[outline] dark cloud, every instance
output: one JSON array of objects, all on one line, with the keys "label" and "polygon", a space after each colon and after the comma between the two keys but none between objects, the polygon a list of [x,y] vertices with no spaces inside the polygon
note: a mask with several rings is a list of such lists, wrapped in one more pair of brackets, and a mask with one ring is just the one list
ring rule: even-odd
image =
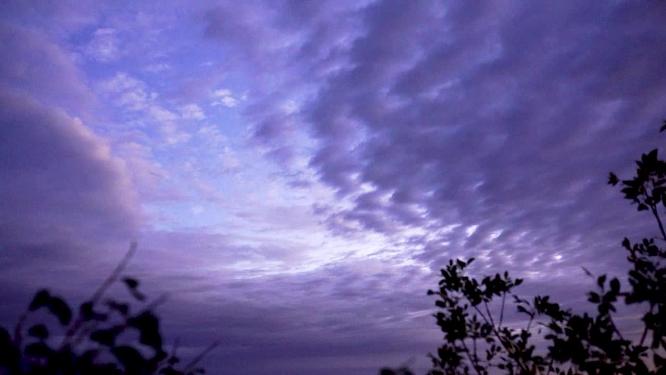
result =
[{"label": "dark cloud", "polygon": [[80,120],[70,117],[62,111],[41,104],[22,94],[13,94],[0,90],[0,200],[0,283],[4,286],[1,293],[0,322],[4,327],[13,324],[26,306],[32,293],[41,288],[55,286],[57,292],[80,301],[110,268],[110,263],[103,261],[122,253],[118,243],[126,243],[135,236],[141,219],[135,200],[132,187],[121,162],[111,156],[108,145],[84,126]]},{"label": "dark cloud", "polygon": [[[258,22],[250,22],[265,11],[223,12],[218,8],[209,14],[208,36],[251,55],[257,71],[253,100],[257,103],[273,102],[280,93],[302,90],[304,99],[290,117],[289,132],[304,131],[318,144],[309,161],[322,182],[337,190],[337,198],[350,204],[318,203],[313,209],[335,234],[348,235],[369,229],[396,240],[397,259],[412,259],[437,269],[453,256],[474,256],[480,259],[474,273],[488,273],[506,269],[529,278],[526,295],[549,293],[571,307],[581,304],[586,277],[579,266],[586,266],[594,272],[617,272],[624,269],[624,256],[618,245],[622,236],[654,233],[645,221],[605,183],[609,170],[631,173],[631,163],[642,151],[658,146],[657,129],[666,112],[666,79],[660,65],[666,58],[666,8],[656,3],[627,2],[584,4],[574,2],[540,3],[454,3],[380,1],[358,5],[342,4],[335,12],[294,1]],[[284,121],[267,124],[250,116],[263,143],[283,148]],[[358,286],[329,291],[328,297],[341,301],[357,292],[368,298],[363,286],[371,284],[367,279]],[[235,33],[210,32],[229,17],[237,17]],[[278,108],[262,105],[262,119],[284,118]],[[395,272],[379,295],[400,288]],[[402,230],[418,228],[423,231],[405,236],[395,236]],[[389,308],[400,309],[399,299],[385,301]],[[263,79],[262,74],[282,76],[286,79]],[[279,49],[280,41],[298,41],[299,49],[286,42]]]},{"label": "dark cloud", "polygon": [[[60,288],[79,296],[83,286],[97,281],[99,260],[108,254],[115,255],[119,241],[124,245],[135,236],[142,219],[125,163],[113,156],[108,142],[97,135],[81,119],[91,117],[95,102],[72,52],[62,47],[56,35],[47,36],[43,29],[26,26],[43,16],[32,3],[7,2],[1,5],[0,38],[3,58],[0,62],[0,185],[0,277],[3,287],[0,320],[3,325],[14,321],[35,289],[51,285],[56,280],[64,281]],[[58,13],[60,22],[50,31],[82,23],[84,19],[53,4],[41,4],[43,13],[47,8]]]},{"label": "dark cloud", "polygon": [[71,54],[61,48],[42,33],[9,23],[0,22],[0,49],[5,57],[0,62],[0,89],[5,90],[19,91],[38,100],[59,106],[68,111],[76,111],[80,116],[88,114],[94,101],[92,94],[84,83],[83,75],[77,66],[73,63]]},{"label": "dark cloud", "polygon": [[[407,267],[401,270],[403,287],[392,291],[390,296],[385,293],[386,288],[392,286],[391,273],[396,270],[374,261],[342,262],[316,271],[271,276],[254,279],[220,279],[213,285],[179,294],[180,301],[166,304],[162,314],[169,317],[171,332],[178,332],[188,341],[182,342],[194,352],[216,338],[221,341],[220,347],[206,362],[219,373],[246,373],[261,374],[276,373],[307,374],[311,373],[334,374],[342,371],[352,374],[374,373],[384,364],[399,364],[415,358],[421,367],[426,362],[423,354],[432,347],[431,342],[436,334],[428,329],[430,304],[420,287],[423,281],[424,272]],[[179,285],[191,285],[197,281],[189,280]]]},{"label": "dark cloud", "polygon": [[36,244],[73,238],[130,237],[136,229],[138,218],[131,185],[123,169],[123,164],[111,156],[109,147],[78,120],[60,111],[41,105],[25,96],[5,93],[0,93],[0,178],[3,182],[0,191],[2,201],[0,212],[2,233],[0,237],[6,246],[10,244]]},{"label": "dark cloud", "polygon": [[[236,19],[235,33],[213,33],[225,13],[210,12],[208,35],[240,48],[250,44],[257,68],[284,74],[282,63],[289,61],[289,74],[298,76],[302,85],[316,86],[300,108],[298,125],[316,139],[319,146],[310,161],[323,181],[338,190],[339,196],[352,198],[353,208],[329,211],[328,221],[344,229],[343,220],[364,228],[389,234],[402,225],[426,228],[434,234],[445,225],[460,224],[459,229],[423,240],[413,250],[424,250],[418,258],[441,263],[440,254],[476,254],[493,249],[492,260],[526,269],[535,254],[544,259],[558,252],[570,265],[595,259],[614,244],[629,212],[603,183],[610,169],[625,169],[640,151],[650,147],[663,113],[666,81],[659,65],[666,57],[664,24],[666,13],[661,5],[640,3],[590,4],[583,6],[570,1],[553,4],[442,4],[431,2],[377,1],[365,6],[341,6],[337,13],[289,3],[284,12],[274,12],[260,26]],[[280,128],[274,123],[259,128],[257,135],[279,144]],[[264,49],[259,41],[267,24],[271,26],[273,47]],[[300,40],[301,50],[274,47],[281,40]],[[321,56],[335,56],[337,69],[322,69],[331,62]],[[467,236],[463,229],[477,225],[475,234]],[[344,48],[326,43],[344,39]],[[299,20],[302,14],[309,14],[308,21]],[[263,91],[270,87],[260,81]]]}]

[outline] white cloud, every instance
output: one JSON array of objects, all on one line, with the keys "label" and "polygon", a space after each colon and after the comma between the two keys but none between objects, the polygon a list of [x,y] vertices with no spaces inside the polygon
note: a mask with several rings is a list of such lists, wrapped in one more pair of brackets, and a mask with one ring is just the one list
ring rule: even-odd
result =
[{"label": "white cloud", "polygon": [[171,122],[168,122],[161,124],[160,129],[166,143],[171,145],[179,143],[187,142],[191,137],[191,135],[179,129],[175,123]]},{"label": "white cloud", "polygon": [[217,145],[221,145],[227,143],[228,141],[227,137],[220,131],[219,127],[211,125],[207,125],[200,128],[197,133],[203,139],[201,140],[211,144]]},{"label": "white cloud", "polygon": [[170,65],[166,63],[153,63],[155,64],[150,64],[146,66],[145,66],[143,70],[152,73],[158,73],[166,71],[171,69],[171,65]]},{"label": "white cloud", "polygon": [[118,59],[120,55],[120,49],[118,46],[119,43],[116,30],[111,28],[100,28],[95,31],[90,42],[88,44],[85,52],[91,58],[100,62],[109,62]]},{"label": "white cloud", "polygon": [[174,113],[158,105],[153,105],[148,109],[148,113],[158,122],[162,123],[173,122],[177,120],[178,116]]},{"label": "white cloud", "polygon": [[229,108],[232,108],[238,105],[239,100],[237,99],[229,89],[219,89],[212,92],[212,100],[211,104],[214,106],[218,106],[222,105]]},{"label": "white cloud", "polygon": [[193,107],[185,106],[186,113],[179,113],[168,109],[158,101],[158,95],[154,92],[150,91],[146,83],[121,72],[116,74],[113,78],[107,80],[102,83],[101,89],[111,94],[117,105],[127,110],[139,113],[145,120],[156,124],[161,132],[167,144],[172,144],[185,142],[191,138],[189,134],[180,129],[176,122],[182,118],[186,118],[186,115],[195,116],[202,116],[203,112],[196,105]]},{"label": "white cloud", "polygon": [[241,164],[234,151],[228,147],[224,147],[223,152],[219,155],[219,159],[223,169],[225,172],[229,172],[237,170],[241,165]]},{"label": "white cloud", "polygon": [[188,104],[180,107],[179,110],[182,118],[190,120],[202,120],[206,118],[206,116],[201,107],[196,104]]},{"label": "white cloud", "polygon": [[104,81],[101,86],[103,90],[117,95],[118,104],[131,110],[138,111],[147,108],[149,102],[151,98],[145,83],[126,74],[121,72],[116,74],[113,78]]}]

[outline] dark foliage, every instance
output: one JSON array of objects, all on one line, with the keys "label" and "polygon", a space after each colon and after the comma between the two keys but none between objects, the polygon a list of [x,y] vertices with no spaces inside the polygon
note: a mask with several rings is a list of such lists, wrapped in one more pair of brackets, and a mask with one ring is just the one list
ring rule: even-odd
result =
[{"label": "dark foliage", "polygon": [[[175,347],[168,353],[163,344],[159,318],[155,314],[154,309],[165,299],[161,298],[146,304],[146,298],[139,290],[139,282],[135,279],[126,277],[122,280],[132,298],[136,300],[134,304],[105,297],[108,288],[117,281],[135,250],[134,244],[125,257],[89,300],[81,304],[75,313],[65,300],[45,289],[37,292],[30,303],[26,312],[21,316],[12,333],[0,326],[0,375],[88,375],[111,375],[128,374],[135,375],[154,374],[177,375],[204,374],[205,370],[197,366],[198,362],[214,345],[192,361],[182,366]],[[45,311],[55,319],[42,322],[33,322],[36,311]]]},{"label": "dark foliage", "polygon": [[[427,292],[436,297],[436,322],[444,335],[443,342],[436,353],[430,355],[433,366],[430,375],[477,374],[666,374],[666,251],[662,246],[666,239],[660,211],[666,206],[666,161],[660,160],[656,149],[640,156],[634,178],[622,180],[610,172],[608,183],[613,186],[620,185],[625,198],[635,205],[637,210],[649,213],[657,223],[659,236],[634,242],[625,237],[620,244],[628,254],[629,270],[626,279],[629,285],[623,285],[618,277],[597,276],[595,289],[587,293],[588,300],[595,308],[593,313],[578,314],[563,308],[547,296],[537,296],[530,300],[524,299],[515,294],[514,290],[523,280],[511,278],[507,272],[477,279],[466,274],[466,269],[474,259],[450,261],[442,271],[438,289]],[[620,303],[644,308],[641,317],[642,331],[639,337],[625,337],[615,322],[616,306]],[[505,306],[510,303],[525,317],[525,325],[520,328],[505,326],[504,317]],[[381,375],[410,374],[404,369],[398,370],[382,369]],[[536,336],[545,341],[547,346],[540,350],[535,347]],[[666,122],[660,131],[666,130]]]}]

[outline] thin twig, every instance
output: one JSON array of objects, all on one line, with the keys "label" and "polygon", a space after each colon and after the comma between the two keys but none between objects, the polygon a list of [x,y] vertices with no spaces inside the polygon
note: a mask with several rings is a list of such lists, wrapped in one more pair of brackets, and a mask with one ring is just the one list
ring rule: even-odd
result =
[{"label": "thin twig", "polygon": [[491,313],[488,306],[487,302],[484,302],[484,307],[491,323],[493,326],[494,328],[495,326],[495,324]]},{"label": "thin twig", "polygon": [[[514,354],[513,348],[509,346],[509,342],[502,337],[494,323],[493,319],[486,302],[484,302],[484,306],[488,315],[488,319],[482,314],[480,309],[476,305],[474,308],[482,317],[486,323],[490,325],[493,332],[497,338],[504,349],[506,350],[510,357]],[[517,359],[513,358],[516,363],[518,367],[525,371],[530,370],[526,366]]]},{"label": "thin twig", "polygon": [[129,249],[125,255],[120,262],[112,272],[96,291],[91,298],[91,302],[93,306],[99,301],[109,287],[117,280],[121,273],[126,267],[130,260],[136,252],[137,246],[137,242],[132,242]]},{"label": "thin twig", "polygon": [[465,351],[466,356],[467,354],[468,359],[470,362],[475,371],[478,375],[481,375],[479,369],[478,362],[478,358],[475,358],[475,360],[473,360],[470,354],[470,352],[464,340],[465,339],[460,339],[461,342]]},{"label": "thin twig", "polygon": [[609,311],[608,317],[611,324],[614,330],[617,334],[621,340],[625,340],[622,334],[619,330],[614,321]]},{"label": "thin twig", "polygon": [[[135,253],[137,248],[137,242],[132,242],[127,252],[112,272],[97,289],[89,301],[91,304],[91,309],[96,305],[108,289],[118,278],[129,262],[129,261]],[[80,310],[73,324],[68,328],[61,344],[61,348],[67,345],[81,327],[84,321]]]},{"label": "thin twig", "polygon": [[13,340],[17,348],[21,346],[22,338],[22,334],[23,326],[30,312],[26,311],[20,317],[15,327]]},{"label": "thin twig", "polygon": [[531,313],[530,318],[526,327],[526,331],[530,332],[531,326],[534,320],[534,314],[532,314]]},{"label": "thin twig", "polygon": [[198,355],[191,361],[185,366],[184,371],[186,373],[192,369],[198,362],[202,360],[205,356],[219,345],[219,341],[215,341],[206,348]]},{"label": "thin twig", "polygon": [[[639,342],[639,346],[643,346],[644,343],[647,336],[648,328],[647,324],[646,324],[643,331],[641,338]],[[654,305],[651,304],[650,307],[649,314],[652,314],[654,306]]]},{"label": "thin twig", "polygon": [[476,334],[473,338],[472,336],[473,348],[473,355],[475,359],[475,360],[478,364],[477,344],[477,341]]},{"label": "thin twig", "polygon": [[651,205],[651,210],[656,219],[661,233],[664,240],[666,241],[666,232],[663,225],[658,212],[655,205]]},{"label": "thin twig", "polygon": [[503,321],[503,317],[504,313],[505,305],[506,292],[504,292],[502,298],[502,302],[501,307],[499,321],[498,326],[500,329]]}]

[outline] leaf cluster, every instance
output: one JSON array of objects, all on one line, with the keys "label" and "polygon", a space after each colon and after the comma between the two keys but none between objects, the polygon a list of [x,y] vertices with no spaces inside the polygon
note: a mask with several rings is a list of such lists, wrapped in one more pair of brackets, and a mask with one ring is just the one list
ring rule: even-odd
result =
[{"label": "leaf cluster", "polygon": [[[25,375],[77,374],[114,375],[126,374],[139,375],[150,374],[183,375],[204,374],[205,370],[197,366],[198,359],[181,366],[181,360],[177,354],[177,345],[168,352],[164,344],[160,326],[160,320],[154,310],[165,298],[149,301],[139,288],[139,281],[130,277],[119,277],[135,249],[134,245],[120,264],[93,295],[75,310],[62,298],[45,289],[39,290],[32,299],[26,311],[21,316],[12,333],[0,326],[0,374]],[[117,282],[123,283],[132,300],[123,300],[105,297],[108,287]]]}]

